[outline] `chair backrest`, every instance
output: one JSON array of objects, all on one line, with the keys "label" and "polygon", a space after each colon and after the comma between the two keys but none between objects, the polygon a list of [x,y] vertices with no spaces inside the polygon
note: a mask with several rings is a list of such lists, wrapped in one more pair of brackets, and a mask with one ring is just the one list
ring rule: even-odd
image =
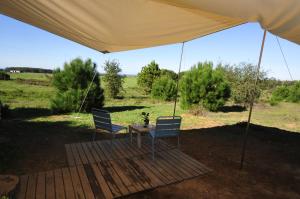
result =
[{"label": "chair backrest", "polygon": [[93,118],[96,130],[97,129],[109,131],[111,132],[112,130],[112,126],[110,114],[109,112],[104,110],[100,109],[93,108],[92,111]]},{"label": "chair backrest", "polygon": [[161,137],[178,136],[180,132],[181,121],[183,119],[179,116],[161,116],[157,118],[156,123],[155,134],[157,137]]}]

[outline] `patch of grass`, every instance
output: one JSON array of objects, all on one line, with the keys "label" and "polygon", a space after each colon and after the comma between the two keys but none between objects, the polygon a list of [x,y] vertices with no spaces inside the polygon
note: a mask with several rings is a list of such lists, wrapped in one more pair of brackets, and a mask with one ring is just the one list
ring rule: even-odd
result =
[{"label": "patch of grass", "polygon": [[[91,114],[85,113],[74,113],[62,115],[49,115],[50,98],[55,94],[55,90],[50,86],[43,86],[23,84],[14,80],[9,81],[0,81],[0,100],[15,110],[13,115],[30,121],[57,122],[66,121],[71,127],[83,127],[94,128]],[[111,112],[113,122],[118,124],[127,125],[134,123],[142,123],[141,116],[142,112],[150,112],[150,123],[155,123],[156,117],[166,115],[172,115],[174,102],[164,102],[155,100],[144,94],[142,90],[137,86],[137,77],[125,77],[124,89],[124,99],[105,99],[105,108]],[[300,131],[300,104],[292,103],[281,103],[276,106],[271,106],[265,103],[260,103],[254,106],[252,123],[269,126],[294,131]],[[182,110],[178,105],[176,114],[183,116],[183,128],[204,128],[227,124],[234,124],[241,121],[246,121],[248,116],[248,111],[235,107],[227,106],[224,110],[215,113],[211,112],[206,112],[202,116],[193,115],[186,110]],[[14,74],[13,78],[31,79],[47,81],[44,74],[20,73],[22,74]],[[29,110],[22,108],[34,108]],[[30,114],[30,118],[25,116]]]}]

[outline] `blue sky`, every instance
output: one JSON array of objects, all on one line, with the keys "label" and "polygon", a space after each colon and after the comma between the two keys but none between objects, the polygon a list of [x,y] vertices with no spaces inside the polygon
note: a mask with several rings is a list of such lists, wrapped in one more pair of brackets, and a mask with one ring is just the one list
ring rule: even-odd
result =
[{"label": "blue sky", "polygon": [[[63,66],[63,63],[77,57],[85,58],[90,58],[98,64],[98,71],[103,72],[102,65],[105,60],[110,59],[114,59],[118,60],[122,69],[124,74],[135,74],[139,72],[143,66],[154,60],[159,64],[161,68],[168,68],[177,71],[178,67],[181,44],[175,44],[149,48],[108,54],[103,54],[89,48],[32,26],[2,15],[0,15],[0,68],[15,66],[22,66],[48,68],[52,69]],[[244,25],[240,26],[187,42],[185,45],[184,52],[182,69],[187,70],[194,64],[200,61],[212,61],[215,63],[220,62],[228,64],[236,64],[243,62],[257,63],[263,32],[260,26],[256,23],[249,23]],[[268,33],[266,40],[265,49],[262,61],[262,68],[268,72],[268,76],[290,81],[290,78],[274,35]],[[280,39],[281,44],[294,79],[300,79],[300,46],[286,40]]]}]

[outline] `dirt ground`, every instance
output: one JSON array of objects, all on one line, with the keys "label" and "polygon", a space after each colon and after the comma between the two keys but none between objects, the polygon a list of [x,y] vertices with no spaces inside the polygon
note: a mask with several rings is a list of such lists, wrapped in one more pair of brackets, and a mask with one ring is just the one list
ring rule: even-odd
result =
[{"label": "dirt ground", "polygon": [[[184,130],[181,137],[181,148],[184,152],[210,167],[213,171],[205,176],[201,176],[194,179],[129,196],[127,198],[133,199],[138,198],[202,198],[213,199],[220,198],[224,199],[239,198],[290,198],[295,199],[300,198],[300,134],[267,127],[253,125],[250,132],[244,168],[243,170],[239,170],[242,139],[242,134],[245,128],[245,124],[238,124],[234,125],[190,130]],[[2,168],[2,173],[6,173],[21,174],[47,170],[66,166],[66,159],[64,149],[64,144],[69,143],[90,140],[92,131],[85,128],[75,128],[61,122],[57,123],[14,121],[1,122],[0,127],[0,136],[6,140],[6,144],[1,144],[0,152],[2,164],[8,166]],[[177,140],[169,139],[167,141],[175,144]],[[9,154],[4,147],[9,148]],[[108,138],[102,135],[101,139]]]}]

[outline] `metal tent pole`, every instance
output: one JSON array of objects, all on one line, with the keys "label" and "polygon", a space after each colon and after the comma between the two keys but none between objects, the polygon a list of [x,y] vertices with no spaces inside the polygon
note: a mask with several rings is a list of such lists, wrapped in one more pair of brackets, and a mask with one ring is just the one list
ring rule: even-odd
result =
[{"label": "metal tent pole", "polygon": [[256,88],[257,82],[258,82],[260,69],[261,63],[264,48],[265,38],[266,40],[266,35],[267,31],[265,29],[264,32],[261,46],[259,58],[256,74],[256,76],[254,84],[254,89],[250,95],[251,99],[250,100],[250,107],[247,124],[245,132],[243,144],[241,157],[240,168],[241,169],[243,169],[243,165],[245,156],[245,152],[247,144],[249,129],[250,124],[251,120],[252,113],[254,101],[255,99],[254,92]]},{"label": "metal tent pole", "polygon": [[181,49],[181,53],[179,65],[177,80],[176,85],[176,94],[174,104],[173,117],[175,116],[176,112],[177,100],[178,96],[179,84],[180,74],[181,70],[182,62],[184,47],[185,42],[183,42],[182,45]]}]

